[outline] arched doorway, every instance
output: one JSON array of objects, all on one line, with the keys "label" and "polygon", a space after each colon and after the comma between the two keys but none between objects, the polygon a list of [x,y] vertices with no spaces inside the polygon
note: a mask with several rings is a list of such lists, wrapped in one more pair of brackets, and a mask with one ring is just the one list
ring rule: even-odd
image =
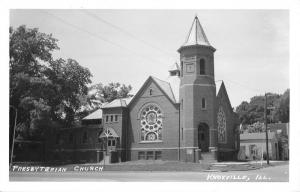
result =
[{"label": "arched doorway", "polygon": [[200,123],[198,127],[198,144],[199,150],[200,148],[202,152],[208,152],[209,150],[209,126],[205,123]]}]

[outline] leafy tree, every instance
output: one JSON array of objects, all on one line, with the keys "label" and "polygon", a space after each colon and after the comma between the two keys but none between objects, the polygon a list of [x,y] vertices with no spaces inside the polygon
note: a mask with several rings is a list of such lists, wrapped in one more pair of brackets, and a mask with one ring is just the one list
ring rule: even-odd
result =
[{"label": "leafy tree", "polygon": [[81,105],[81,97],[87,94],[88,90],[87,84],[91,83],[89,70],[81,66],[73,58],[66,61],[62,59],[53,60],[52,56],[52,52],[59,49],[57,44],[58,40],[47,34],[39,32],[37,28],[31,29],[21,26],[15,29],[10,27],[9,31],[10,35],[9,54],[10,86],[10,138],[12,139],[15,115],[17,110],[17,124],[24,124],[32,131],[26,131],[31,133],[28,138],[38,137],[42,138],[42,131],[46,124],[50,125],[49,121],[59,121],[65,124],[70,125],[74,120],[74,115]]},{"label": "leafy tree", "polygon": [[88,88],[87,84],[91,83],[90,79],[92,75],[88,69],[83,67],[79,65],[77,61],[70,59],[66,61],[62,59],[58,59],[50,62],[49,68],[45,72],[46,76],[51,80],[54,86],[50,102],[52,107],[51,111],[51,115],[53,119],[59,120],[63,119],[67,125],[71,125],[75,119],[75,115],[80,108],[82,104],[82,98],[88,94]]},{"label": "leafy tree", "polygon": [[[242,124],[252,124],[256,122],[264,122],[265,100],[265,96],[255,96],[251,98],[249,103],[245,101],[242,102],[236,109],[236,111]],[[270,110],[268,110],[268,122],[272,123],[280,121],[283,122],[288,122],[289,116],[289,90],[288,90],[282,95],[272,93],[268,93],[268,100],[267,106],[270,107],[274,107],[274,109]]]},{"label": "leafy tree", "polygon": [[124,98],[132,96],[130,93],[130,92],[132,89],[131,85],[126,86],[126,85],[118,83],[109,83],[108,85],[104,85],[101,83],[97,84],[96,84],[90,87],[90,90],[94,92],[91,96],[92,99],[100,100],[102,103],[106,102],[110,102],[118,98]]},{"label": "leafy tree", "polygon": [[279,100],[277,109],[274,115],[277,121],[280,121],[284,123],[289,122],[289,106],[290,98],[289,100],[290,95],[290,91],[288,88],[280,98]]}]

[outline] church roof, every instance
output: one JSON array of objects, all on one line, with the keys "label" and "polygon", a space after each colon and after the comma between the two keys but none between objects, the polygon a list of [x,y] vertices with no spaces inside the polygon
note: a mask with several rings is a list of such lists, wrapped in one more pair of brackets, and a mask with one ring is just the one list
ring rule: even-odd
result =
[{"label": "church roof", "polygon": [[151,77],[158,85],[173,102],[176,103],[176,100],[173,93],[172,88],[169,82],[161,80],[155,77],[151,76]]},{"label": "church roof", "polygon": [[130,97],[126,98],[122,98],[116,99],[112,101],[109,103],[108,103],[101,108],[107,108],[122,107],[127,107],[128,103],[129,104],[133,97]]},{"label": "church roof", "polygon": [[102,119],[102,109],[99,109],[97,110],[85,117],[82,119],[85,120],[98,119]]},{"label": "church roof", "polygon": [[188,33],[188,35],[183,45],[182,46],[198,45],[211,46],[200,23],[198,17],[196,16]]},{"label": "church roof", "polygon": [[180,81],[180,77],[176,76],[170,76],[172,75],[168,76],[166,80],[170,85],[175,99],[176,103],[179,103],[179,97]]}]

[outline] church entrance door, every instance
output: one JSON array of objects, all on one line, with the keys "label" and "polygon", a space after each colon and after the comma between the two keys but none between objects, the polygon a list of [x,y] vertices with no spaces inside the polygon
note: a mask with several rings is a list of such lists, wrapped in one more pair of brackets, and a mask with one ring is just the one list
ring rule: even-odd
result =
[{"label": "church entrance door", "polygon": [[200,148],[202,152],[208,152],[209,150],[209,126],[205,123],[200,123],[200,125],[198,127],[198,144],[199,150]]}]

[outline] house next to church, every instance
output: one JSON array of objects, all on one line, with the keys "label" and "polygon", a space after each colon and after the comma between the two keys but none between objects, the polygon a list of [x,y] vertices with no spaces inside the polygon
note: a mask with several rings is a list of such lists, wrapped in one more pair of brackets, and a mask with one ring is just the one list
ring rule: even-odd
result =
[{"label": "house next to church", "polygon": [[218,90],[216,90],[214,67],[214,54],[216,50],[209,42],[197,17],[195,17],[185,42],[177,50],[180,56],[179,66],[176,62],[169,71],[169,78],[163,81],[151,75],[133,97],[117,99],[105,105],[94,113],[82,120],[83,124],[75,128],[61,129],[55,133],[54,139],[48,143],[50,151],[49,158],[53,157],[56,160],[87,162],[99,162],[105,158],[112,162],[131,161],[146,159],[176,160],[190,162],[213,162],[217,160],[236,160],[239,149],[239,125],[238,118],[232,108],[223,80]]}]

